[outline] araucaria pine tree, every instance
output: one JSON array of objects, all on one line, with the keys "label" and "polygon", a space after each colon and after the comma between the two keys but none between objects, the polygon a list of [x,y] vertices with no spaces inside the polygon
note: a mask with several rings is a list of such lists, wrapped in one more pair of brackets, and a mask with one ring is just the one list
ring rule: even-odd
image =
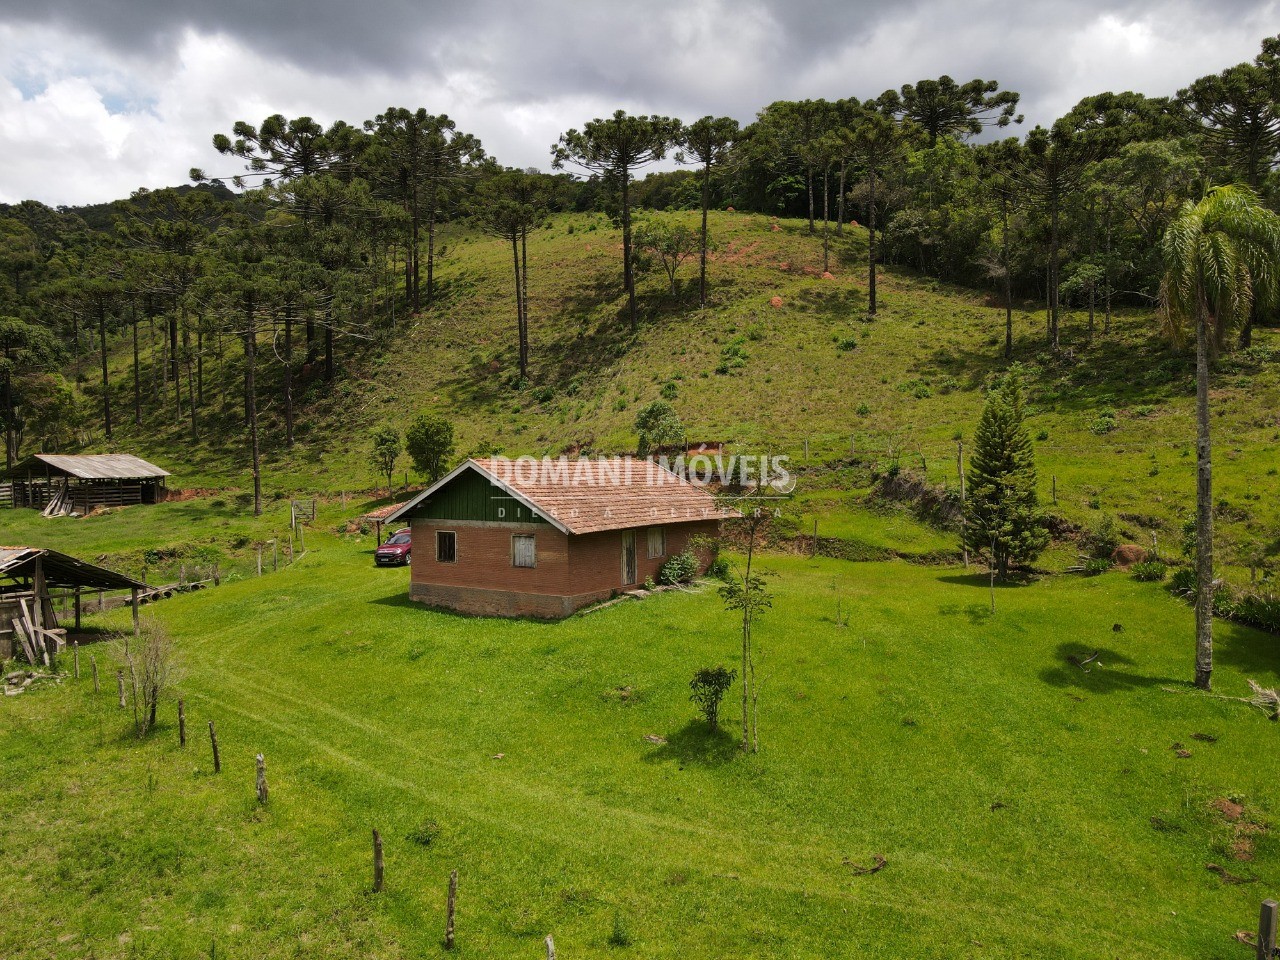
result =
[{"label": "araucaria pine tree", "polygon": [[977,429],[974,452],[970,462],[963,538],[966,547],[993,565],[999,578],[1004,580],[1011,565],[1031,563],[1048,544],[1049,536],[1038,506],[1034,449],[1024,422],[1024,409],[1021,382],[1014,372],[989,394]]}]

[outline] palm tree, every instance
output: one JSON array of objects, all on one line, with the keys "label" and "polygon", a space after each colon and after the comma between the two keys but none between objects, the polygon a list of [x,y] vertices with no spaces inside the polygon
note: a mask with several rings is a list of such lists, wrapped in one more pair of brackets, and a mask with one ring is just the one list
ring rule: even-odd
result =
[{"label": "palm tree", "polygon": [[1196,627],[1197,640],[1195,686],[1210,690],[1212,669],[1213,533],[1209,393],[1210,355],[1225,344],[1228,334],[1246,320],[1255,303],[1265,305],[1274,301],[1277,291],[1277,272],[1280,268],[1280,217],[1263,207],[1256,194],[1244,186],[1212,187],[1199,203],[1187,202],[1165,232],[1162,243],[1165,273],[1161,288],[1161,317],[1167,330],[1175,339],[1184,340],[1189,325],[1194,324],[1196,343],[1197,416]]}]

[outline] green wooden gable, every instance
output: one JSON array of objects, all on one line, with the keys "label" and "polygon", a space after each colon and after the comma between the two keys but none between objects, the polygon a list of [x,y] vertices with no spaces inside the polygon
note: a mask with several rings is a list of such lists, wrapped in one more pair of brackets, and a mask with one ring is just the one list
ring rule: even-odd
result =
[{"label": "green wooden gable", "polygon": [[533,513],[530,509],[473,469],[467,469],[413,509],[408,517],[416,519],[457,520],[528,523],[549,523],[546,519]]}]

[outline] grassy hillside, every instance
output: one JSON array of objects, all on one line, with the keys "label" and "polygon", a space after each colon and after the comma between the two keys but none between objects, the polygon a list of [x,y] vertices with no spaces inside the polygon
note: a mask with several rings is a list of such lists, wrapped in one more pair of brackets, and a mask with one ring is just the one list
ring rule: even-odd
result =
[{"label": "grassy hillside", "polygon": [[[447,872],[460,870],[459,956],[534,957],[550,932],[564,956],[906,957],[1233,957],[1233,931],[1252,925],[1260,896],[1280,885],[1280,849],[1274,837],[1275,729],[1257,710],[1191,694],[1191,612],[1158,588],[1115,574],[1000,589],[992,616],[985,582],[950,569],[768,557],[777,603],[760,625],[763,753],[747,758],[695,722],[686,682],[695,667],[735,659],[735,627],[712,591],[666,594],[553,624],[472,619],[425,611],[406,600],[404,571],[372,570],[368,542],[315,534],[311,554],[286,572],[168,601],[153,610],[179,642],[192,743],[179,749],[171,700],[155,737],[138,743],[109,683],[99,696],[85,677],[1,702],[0,846],[11,882],[0,885],[0,955],[17,958],[212,956],[232,958],[440,956]],[[1280,682],[1273,637],[1222,624],[1216,689],[1240,695],[1245,677]],[[370,827],[386,838],[387,890],[370,894]],[[253,801],[253,754],[266,754],[272,799],[264,810]],[[225,768],[213,776],[205,732],[208,719],[217,722]],[[1100,649],[1099,663],[1087,674],[1066,658]],[[1258,884],[1230,885],[1205,868],[1209,862]],[[119,649],[92,648],[109,678]],[[879,854],[889,866],[867,877],[853,871]],[[616,928],[632,945],[609,945]]]},{"label": "grassy hillside", "polygon": [[[939,482],[955,482],[955,437],[973,435],[986,377],[1000,370],[1003,311],[984,294],[945,287],[890,268],[881,279],[882,309],[874,322],[865,319],[864,232],[855,228],[834,244],[831,279],[821,278],[821,248],[801,223],[750,214],[713,215],[712,306],[702,311],[671,301],[663,276],[645,277],[639,287],[644,320],[634,338],[627,332],[620,286],[620,236],[601,216],[562,215],[534,237],[529,251],[533,366],[530,384],[517,390],[508,250],[500,241],[458,233],[445,240],[438,304],[370,344],[342,341],[349,358],[332,390],[314,381],[304,386],[299,442],[290,455],[283,450],[278,372],[263,373],[267,489],[339,492],[376,483],[366,460],[368,430],[384,422],[403,427],[423,409],[439,410],[457,422],[462,454],[483,446],[513,455],[581,449],[612,452],[634,449],[632,425],[637,409],[666,391],[696,439],[728,440],[734,449],[789,453],[800,464],[807,439],[812,463],[854,455],[867,466],[898,462]],[[1055,475],[1060,513],[1082,526],[1114,514],[1130,539],[1172,544],[1193,496],[1192,364],[1163,341],[1151,311],[1119,312],[1110,333],[1087,341],[1083,313],[1065,317],[1066,356],[1055,359],[1043,349],[1043,310],[1019,309],[1015,316],[1017,354],[1031,388],[1044,499],[1050,501]],[[1275,455],[1280,432],[1280,334],[1262,329],[1252,351],[1223,358],[1214,395],[1221,533],[1229,557],[1280,552],[1280,482]],[[177,483],[190,486],[247,486],[247,458],[235,415],[238,402],[235,366],[222,370],[210,360],[205,412],[213,438],[192,446],[184,425],[167,414],[152,417],[140,432],[125,424],[111,446],[151,456],[175,472]],[[127,409],[127,343],[115,352],[118,410]],[[696,284],[696,264],[689,262],[681,273],[684,284]]]}]

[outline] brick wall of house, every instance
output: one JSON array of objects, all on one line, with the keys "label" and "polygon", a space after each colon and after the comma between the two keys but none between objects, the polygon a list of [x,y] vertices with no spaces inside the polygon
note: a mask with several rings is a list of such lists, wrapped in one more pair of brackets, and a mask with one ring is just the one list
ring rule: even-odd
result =
[{"label": "brick wall of house", "polygon": [[[424,519],[411,521],[413,542],[410,595],[413,599],[474,614],[558,617],[628,587],[622,583],[622,530],[570,537],[548,525]],[[648,558],[646,528],[636,528],[637,587],[648,577],[654,577],[667,558],[683,551],[694,536],[714,536],[719,526],[715,520],[666,526],[666,551],[662,557]],[[536,567],[515,567],[512,562],[512,535],[530,534],[536,537]],[[451,564],[436,560],[436,531],[454,531],[458,558]],[[701,556],[703,569],[710,560],[710,554]]]}]

